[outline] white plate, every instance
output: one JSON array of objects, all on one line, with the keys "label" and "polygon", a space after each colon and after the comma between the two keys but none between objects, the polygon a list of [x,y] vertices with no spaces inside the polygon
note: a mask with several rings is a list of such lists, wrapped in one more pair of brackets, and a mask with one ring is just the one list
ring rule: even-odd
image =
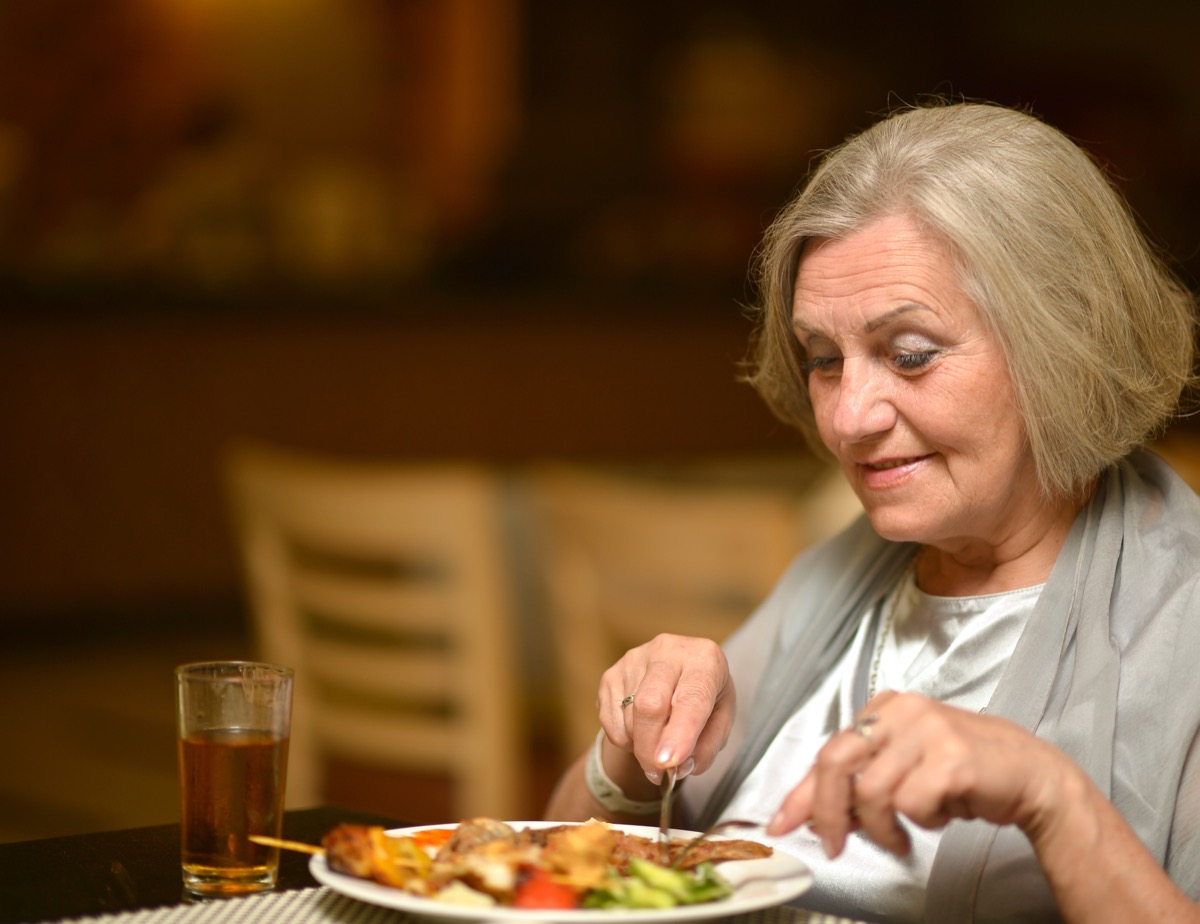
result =
[{"label": "white plate", "polygon": [[[528,909],[499,906],[483,907],[456,905],[430,900],[399,889],[333,871],[327,865],[323,856],[312,856],[309,869],[316,880],[336,892],[367,903],[427,917],[460,920],[568,922],[579,924],[694,921],[743,913],[782,904],[804,893],[812,885],[812,876],[807,866],[795,857],[776,849],[771,857],[719,863],[718,870],[735,891],[730,897],[710,902],[663,909]],[[645,826],[613,825],[617,830],[657,839],[658,828]],[[448,827],[444,824],[395,829],[387,833],[399,836],[427,829]],[[557,822],[509,822],[515,829],[554,827]],[[672,830],[672,836],[684,838],[694,836],[694,832]]]}]

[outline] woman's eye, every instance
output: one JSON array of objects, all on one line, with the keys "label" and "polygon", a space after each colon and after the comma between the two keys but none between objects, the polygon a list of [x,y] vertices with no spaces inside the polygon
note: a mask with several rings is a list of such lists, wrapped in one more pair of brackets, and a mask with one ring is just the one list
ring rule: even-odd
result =
[{"label": "woman's eye", "polygon": [[801,371],[806,375],[815,372],[823,372],[832,371],[840,361],[840,357],[821,357],[819,356],[810,358],[801,364]]},{"label": "woman's eye", "polygon": [[898,354],[894,360],[896,366],[902,371],[917,371],[929,365],[938,355],[938,351],[934,350],[925,351],[907,352]]}]

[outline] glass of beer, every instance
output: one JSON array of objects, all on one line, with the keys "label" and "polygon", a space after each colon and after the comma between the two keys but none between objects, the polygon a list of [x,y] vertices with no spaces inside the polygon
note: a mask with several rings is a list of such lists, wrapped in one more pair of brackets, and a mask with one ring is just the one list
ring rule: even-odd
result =
[{"label": "glass of beer", "polygon": [[281,837],[294,672],[288,667],[245,661],[221,661],[187,664],[176,668],[179,773],[180,777],[182,870],[184,888],[193,895],[215,897],[248,893],[273,888],[278,878],[279,849],[251,842],[251,835]]}]

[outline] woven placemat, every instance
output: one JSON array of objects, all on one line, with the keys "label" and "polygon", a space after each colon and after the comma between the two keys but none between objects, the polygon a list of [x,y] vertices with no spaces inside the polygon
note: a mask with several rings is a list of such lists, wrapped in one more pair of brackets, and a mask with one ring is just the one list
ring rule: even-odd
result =
[{"label": "woven placemat", "polygon": [[[433,919],[422,918],[358,901],[323,887],[293,891],[270,892],[244,897],[69,919],[76,924],[219,924],[395,924]],[[739,924],[854,924],[847,919],[812,913],[786,905],[729,917],[709,919],[710,923],[735,922]]]},{"label": "woven placemat", "polygon": [[192,903],[70,919],[73,924],[207,924],[341,924],[396,924],[412,919],[406,913],[363,903],[322,887],[299,890],[266,893],[228,899],[198,900]]}]

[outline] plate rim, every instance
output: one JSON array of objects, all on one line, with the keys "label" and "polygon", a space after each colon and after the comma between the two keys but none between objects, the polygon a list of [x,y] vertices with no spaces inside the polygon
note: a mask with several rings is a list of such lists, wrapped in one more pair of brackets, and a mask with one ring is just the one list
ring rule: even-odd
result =
[{"label": "plate rim", "polygon": [[[764,888],[756,894],[738,896],[738,891],[744,884],[735,884],[735,894],[727,898],[705,903],[660,909],[527,909],[502,906],[479,907],[442,903],[372,881],[337,872],[329,868],[323,855],[314,855],[309,862],[310,873],[322,885],[341,895],[372,905],[406,912],[421,917],[463,921],[490,921],[597,922],[657,922],[694,921],[736,915],[786,904],[809,890],[813,883],[813,872],[804,862],[787,851],[772,845],[775,854],[781,854],[797,866],[795,873],[785,877],[757,880],[748,876],[747,883],[775,885],[776,889]],[[405,826],[385,829],[388,835],[403,836],[423,831],[456,827],[459,822]],[[605,822],[619,831],[642,836],[658,836],[658,827]],[[514,828],[545,828],[582,822],[536,821],[506,821]],[[670,835],[684,838],[697,835],[695,831],[672,828]],[[775,858],[771,857],[727,862],[731,863],[761,863]]]}]

